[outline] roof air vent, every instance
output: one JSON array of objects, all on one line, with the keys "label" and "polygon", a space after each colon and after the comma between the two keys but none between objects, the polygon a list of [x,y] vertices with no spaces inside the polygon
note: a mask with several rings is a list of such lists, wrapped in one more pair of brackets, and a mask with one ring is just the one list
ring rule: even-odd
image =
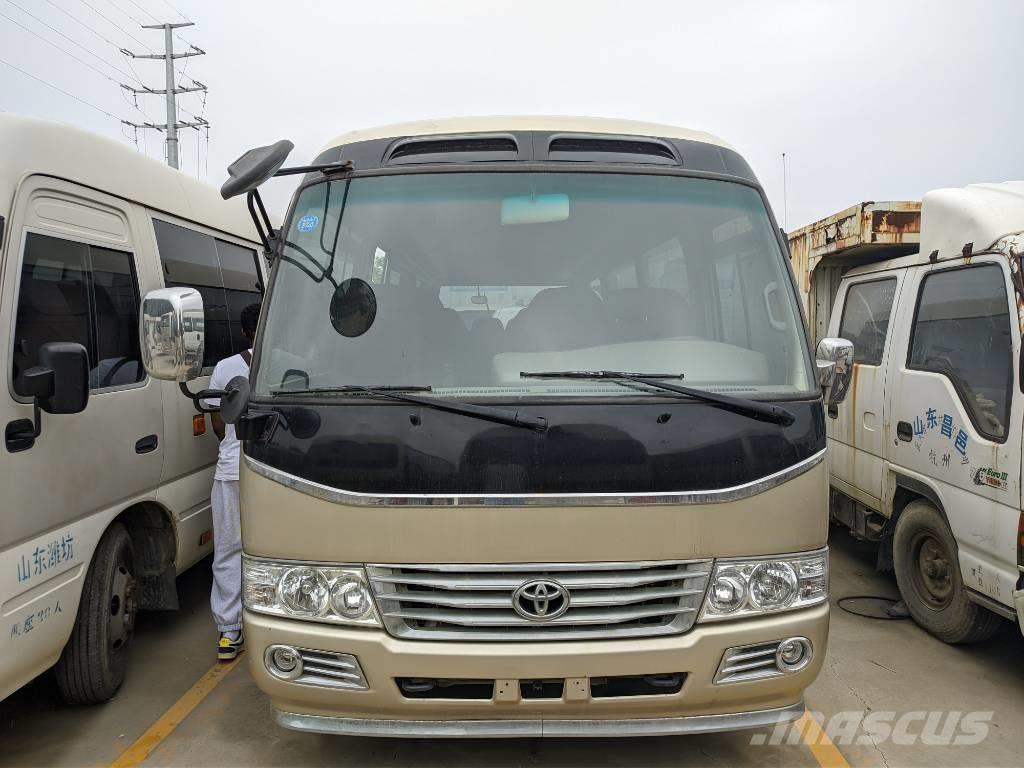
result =
[{"label": "roof air vent", "polygon": [[469,135],[405,139],[394,144],[386,158],[386,164],[439,163],[488,161],[515,161],[519,159],[519,152],[517,142],[512,136],[497,135]]},{"label": "roof air vent", "polygon": [[659,140],[631,137],[607,137],[591,135],[564,136],[551,137],[548,149],[548,161],[574,161],[616,163],[634,163],[676,165],[682,164],[670,145]]}]

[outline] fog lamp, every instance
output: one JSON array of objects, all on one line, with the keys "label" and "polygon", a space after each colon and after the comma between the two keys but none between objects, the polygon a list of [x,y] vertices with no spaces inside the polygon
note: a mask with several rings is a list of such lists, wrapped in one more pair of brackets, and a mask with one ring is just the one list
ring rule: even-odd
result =
[{"label": "fog lamp", "polygon": [[297,649],[284,645],[272,645],[267,648],[264,658],[267,669],[273,676],[286,680],[293,680],[299,677],[303,670],[301,657]]},{"label": "fog lamp", "polygon": [[810,661],[812,654],[810,641],[802,637],[785,639],[779,644],[776,654],[776,664],[779,669],[786,672],[793,672],[804,668]]}]

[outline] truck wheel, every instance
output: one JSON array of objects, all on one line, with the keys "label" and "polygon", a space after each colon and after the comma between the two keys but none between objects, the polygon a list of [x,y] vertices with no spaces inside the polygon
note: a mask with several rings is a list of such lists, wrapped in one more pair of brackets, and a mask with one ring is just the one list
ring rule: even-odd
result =
[{"label": "truck wheel", "polygon": [[949,643],[969,643],[982,641],[992,636],[1002,625],[1002,618],[970,601],[962,582],[955,539],[943,517],[933,505],[926,501],[916,501],[909,504],[898,518],[893,541],[894,568],[900,592],[915,622],[942,641]]},{"label": "truck wheel", "polygon": [[115,523],[103,534],[88,570],[73,631],[55,668],[56,678],[61,696],[66,702],[78,704],[99,703],[110,699],[124,680],[134,626],[135,612],[134,592],[135,588],[133,543],[125,527],[120,523]]}]

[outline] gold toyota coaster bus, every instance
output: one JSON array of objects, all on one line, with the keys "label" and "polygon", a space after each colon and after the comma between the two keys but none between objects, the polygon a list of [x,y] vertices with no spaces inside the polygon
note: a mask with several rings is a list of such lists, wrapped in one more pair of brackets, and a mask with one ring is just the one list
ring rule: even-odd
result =
[{"label": "gold toyota coaster bus", "polygon": [[[245,441],[241,483],[245,623],[252,671],[285,728],[374,736],[577,736],[656,735],[756,727],[795,718],[824,658],[828,625],[827,484],[823,395],[836,402],[846,391],[853,348],[838,338],[823,340],[817,365],[812,359],[782,236],[749,165],[734,150],[714,137],[666,126],[571,118],[490,118],[417,123],[349,134],[332,141],[311,166],[283,168],[290,141],[249,151],[230,168],[223,196],[244,195],[274,263],[249,382],[239,377],[220,393],[222,414]],[[187,382],[197,370],[202,353],[179,330],[204,311],[199,293],[181,288],[150,292],[141,311],[143,343],[159,327],[163,346],[143,353],[152,376]],[[303,175],[282,230],[270,229],[256,187],[282,173]]]}]

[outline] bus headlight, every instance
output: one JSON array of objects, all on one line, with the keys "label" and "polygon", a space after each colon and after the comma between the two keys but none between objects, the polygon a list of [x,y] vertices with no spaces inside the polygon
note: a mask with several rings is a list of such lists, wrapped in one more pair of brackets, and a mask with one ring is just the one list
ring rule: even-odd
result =
[{"label": "bus headlight", "polygon": [[243,556],[242,565],[243,587],[243,601],[246,608],[254,612],[291,618],[330,623],[380,626],[362,566],[356,566],[278,562]]},{"label": "bus headlight", "polygon": [[828,551],[824,549],[813,553],[771,558],[748,558],[716,561],[699,621],[713,621],[809,607],[825,602],[828,598]]}]

